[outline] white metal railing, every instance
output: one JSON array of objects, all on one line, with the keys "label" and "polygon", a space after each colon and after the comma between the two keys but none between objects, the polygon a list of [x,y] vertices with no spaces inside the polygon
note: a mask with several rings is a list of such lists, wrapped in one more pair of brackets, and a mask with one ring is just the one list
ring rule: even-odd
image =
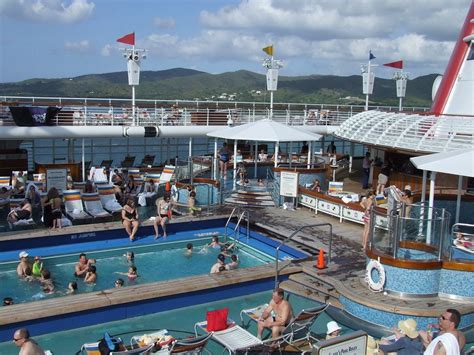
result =
[{"label": "white metal railing", "polygon": [[[170,100],[136,100],[136,116],[133,120],[131,100],[122,99],[39,97],[0,96],[2,103],[0,107],[0,125],[15,125],[8,108],[9,105],[59,106],[63,108],[55,118],[54,125],[102,126],[107,125],[113,126],[120,125],[160,126],[171,125],[185,126],[190,125],[238,125],[269,117],[268,103],[260,102],[202,101]],[[325,125],[338,126],[355,114],[363,111],[363,106],[353,105],[303,104],[297,103],[275,103],[272,120],[286,124],[298,126],[307,125]],[[405,111],[425,111],[427,108],[405,108]],[[378,108],[388,111],[392,111],[396,109],[388,106]]]}]

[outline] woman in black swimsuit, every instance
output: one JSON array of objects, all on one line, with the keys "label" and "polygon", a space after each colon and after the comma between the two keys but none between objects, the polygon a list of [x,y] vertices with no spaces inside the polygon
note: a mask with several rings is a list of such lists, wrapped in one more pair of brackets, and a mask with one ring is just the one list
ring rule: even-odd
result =
[{"label": "woman in black swimsuit", "polygon": [[228,148],[226,143],[224,141],[222,149],[221,147],[218,154],[219,158],[220,170],[220,177],[226,179],[227,166],[229,161],[230,161],[231,155],[230,151]]},{"label": "woman in black swimsuit", "polygon": [[135,206],[135,200],[129,199],[126,204],[122,209],[122,222],[128,235],[129,235],[130,241],[134,241],[136,233],[138,229],[139,225],[139,221],[138,212]]}]

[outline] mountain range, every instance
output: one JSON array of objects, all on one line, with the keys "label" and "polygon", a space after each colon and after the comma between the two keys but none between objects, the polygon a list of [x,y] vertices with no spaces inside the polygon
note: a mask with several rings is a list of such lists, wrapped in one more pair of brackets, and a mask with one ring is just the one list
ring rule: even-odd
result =
[{"label": "mountain range", "polygon": [[[175,68],[161,71],[141,71],[140,84],[136,90],[136,99],[145,99],[216,100],[230,98],[239,101],[269,101],[269,96],[266,90],[266,75],[243,70],[218,74],[211,74],[190,69]],[[10,83],[0,83],[0,96],[37,96],[99,98],[103,97],[118,98],[130,98],[131,94],[126,71],[109,73],[84,75],[70,78],[50,79],[32,79]],[[350,104],[363,104],[366,96],[362,94],[362,79],[360,75],[346,76],[320,75],[296,76],[279,76],[278,89],[274,95],[274,102]],[[429,74],[408,81],[404,106],[431,106],[431,87],[437,74]],[[370,104],[399,106],[396,95],[395,80],[375,78],[374,94],[370,96]]]}]

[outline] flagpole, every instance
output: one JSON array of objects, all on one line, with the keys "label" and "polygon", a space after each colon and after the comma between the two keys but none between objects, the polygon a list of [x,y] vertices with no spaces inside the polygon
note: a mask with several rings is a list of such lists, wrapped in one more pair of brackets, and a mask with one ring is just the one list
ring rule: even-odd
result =
[{"label": "flagpole", "polygon": [[[132,125],[135,126],[136,113],[135,100],[135,85],[132,85]],[[135,44],[133,44],[132,51],[132,53],[135,53]]]}]

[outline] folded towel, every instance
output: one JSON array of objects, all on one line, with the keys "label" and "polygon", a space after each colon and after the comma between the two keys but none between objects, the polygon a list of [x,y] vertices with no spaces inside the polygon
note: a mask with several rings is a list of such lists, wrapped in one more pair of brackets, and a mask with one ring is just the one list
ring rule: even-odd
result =
[{"label": "folded towel", "polygon": [[438,343],[441,342],[443,345],[447,355],[459,355],[460,353],[459,344],[456,338],[453,334],[449,333],[444,333],[431,341],[424,353],[424,355],[431,355],[435,354],[435,351]]}]

